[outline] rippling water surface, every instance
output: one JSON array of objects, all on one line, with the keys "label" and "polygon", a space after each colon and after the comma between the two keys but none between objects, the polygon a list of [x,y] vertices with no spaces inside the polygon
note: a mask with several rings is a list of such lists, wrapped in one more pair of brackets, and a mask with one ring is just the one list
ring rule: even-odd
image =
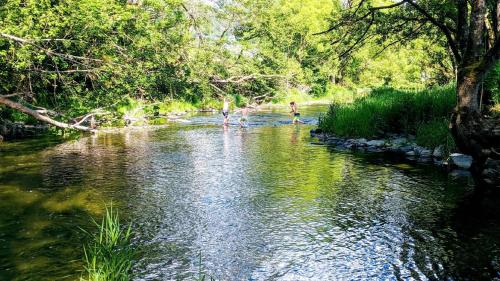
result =
[{"label": "rippling water surface", "polygon": [[453,179],[429,166],[417,166],[398,159],[391,159],[378,155],[359,155],[339,152],[325,146],[313,145],[309,133],[322,107],[308,107],[303,110],[305,125],[291,126],[285,109],[258,113],[250,117],[250,127],[239,129],[235,123],[226,130],[220,124],[220,115],[202,115],[189,118],[188,122],[161,129],[106,134],[63,143],[35,140],[0,145],[0,280],[74,280],[80,276],[83,235],[78,228],[90,229],[89,217],[101,217],[104,203],[112,201],[119,207],[123,218],[132,223],[136,234],[134,242],[141,250],[140,259],[134,270],[136,280],[194,280],[200,271],[222,280],[489,280],[500,277],[500,226],[497,195],[471,196],[472,187],[470,179]]}]

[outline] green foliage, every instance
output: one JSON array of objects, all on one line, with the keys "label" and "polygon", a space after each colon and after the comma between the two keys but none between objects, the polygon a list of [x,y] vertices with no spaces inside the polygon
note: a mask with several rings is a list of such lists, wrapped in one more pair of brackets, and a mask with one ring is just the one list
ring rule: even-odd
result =
[{"label": "green foliage", "polygon": [[234,101],[234,105],[237,107],[241,107],[245,106],[249,102],[248,98],[244,97],[243,95],[237,94],[233,96]]},{"label": "green foliage", "polygon": [[484,85],[485,89],[491,97],[492,100],[494,104],[500,104],[500,63],[499,61],[491,71],[490,71],[485,79]]},{"label": "green foliage", "polygon": [[456,147],[453,138],[449,129],[449,120],[446,118],[442,118],[438,119],[431,120],[425,123],[420,124],[417,128],[416,135],[416,143],[421,146],[431,148],[435,148],[443,144],[444,152],[446,155],[456,150]]},{"label": "green foliage", "polygon": [[120,223],[118,212],[114,211],[112,206],[106,208],[106,213],[102,220],[101,225],[94,221],[99,233],[90,235],[91,240],[84,248],[85,275],[80,279],[83,281],[125,281],[131,279],[130,274],[135,253],[135,251],[131,245],[131,226],[124,229]]},{"label": "green foliage", "polygon": [[180,100],[173,100],[171,101],[166,101],[162,103],[160,103],[159,108],[159,114],[164,115],[168,114],[169,113],[182,113],[192,111],[196,109],[196,108],[193,104]]},{"label": "green foliage", "polygon": [[[376,37],[369,40],[350,57],[339,56],[348,44],[332,49],[331,43],[345,37],[334,33],[320,36],[314,34],[328,28],[331,19],[343,14],[341,3],[327,0],[251,0],[217,1],[154,0],[142,1],[140,5],[129,5],[124,0],[22,0],[4,0],[0,13],[0,32],[26,39],[25,43],[0,36],[0,95],[21,92],[26,94],[13,99],[27,105],[46,107],[61,113],[57,118],[67,120],[83,115],[98,108],[111,112],[111,116],[100,116],[102,124],[113,125],[124,123],[119,118],[125,115],[141,120],[152,114],[192,110],[193,106],[205,109],[220,108],[221,96],[234,96],[236,107],[255,100],[277,102],[331,100],[351,102],[357,95],[347,89],[387,86],[398,88],[416,88],[445,83],[450,80],[451,63],[444,48],[429,38],[415,40],[408,46],[395,45],[384,50]],[[0,116],[6,119],[28,121],[25,116],[2,110]],[[159,103],[158,110],[149,105]]]},{"label": "green foliage", "polygon": [[128,97],[135,99],[152,99],[169,95],[176,97],[187,85],[182,67],[176,63],[187,39],[184,18],[177,1],[145,1],[141,7],[127,5],[125,1],[73,0],[49,1],[32,1],[7,0],[0,11],[0,31],[29,40],[33,43],[21,43],[1,37],[0,42],[0,82],[2,86],[0,93],[27,92],[20,101],[55,109],[64,113],[67,118],[82,115],[96,108],[109,106]]},{"label": "green foliage", "polygon": [[375,90],[368,96],[358,99],[355,103],[349,104],[333,104],[326,115],[320,118],[320,122],[319,127],[328,132],[336,134],[340,136],[357,137],[374,137],[389,132],[398,133],[415,134],[419,125],[437,118],[449,118],[455,103],[455,95],[453,86],[440,87],[422,91],[403,91],[386,88],[380,88]]}]

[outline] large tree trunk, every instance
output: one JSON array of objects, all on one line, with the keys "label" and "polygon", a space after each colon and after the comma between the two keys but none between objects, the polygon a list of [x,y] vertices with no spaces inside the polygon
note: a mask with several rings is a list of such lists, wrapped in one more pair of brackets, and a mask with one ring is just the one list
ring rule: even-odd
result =
[{"label": "large tree trunk", "polygon": [[482,181],[486,180],[487,183],[496,185],[500,184],[498,177],[500,176],[500,171],[491,171],[491,166],[498,167],[500,163],[500,122],[498,118],[487,118],[482,116],[479,108],[480,88],[484,73],[472,66],[459,68],[457,79],[457,105],[452,116],[450,127],[454,139],[459,150],[464,153],[472,156],[474,160],[472,170],[473,174]]}]

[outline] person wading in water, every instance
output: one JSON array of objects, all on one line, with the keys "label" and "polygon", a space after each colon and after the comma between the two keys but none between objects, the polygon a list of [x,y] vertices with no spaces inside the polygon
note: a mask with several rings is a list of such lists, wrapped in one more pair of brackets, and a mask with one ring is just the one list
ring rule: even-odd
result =
[{"label": "person wading in water", "polygon": [[290,102],[291,112],[290,111],[291,115],[292,113],[293,119],[292,123],[295,124],[301,124],[305,123],[301,121],[300,118],[300,113],[298,111],[297,105],[295,101],[291,101],[293,102]]},{"label": "person wading in water", "polygon": [[224,118],[223,123],[224,126],[228,126],[229,124],[229,100],[228,98],[224,98],[224,102],[222,112]]}]

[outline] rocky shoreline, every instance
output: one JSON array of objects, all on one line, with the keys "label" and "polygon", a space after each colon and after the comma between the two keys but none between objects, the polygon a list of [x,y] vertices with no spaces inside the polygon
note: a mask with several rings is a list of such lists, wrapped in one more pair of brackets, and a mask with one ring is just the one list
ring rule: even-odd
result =
[{"label": "rocky shoreline", "polygon": [[414,136],[406,136],[394,134],[388,134],[382,139],[374,139],[370,140],[363,138],[343,138],[322,132],[322,129],[312,129],[310,132],[311,136],[319,140],[318,144],[324,144],[334,146],[336,150],[347,151],[354,151],[370,153],[384,153],[403,156],[409,160],[424,163],[434,164],[447,171],[457,175],[470,175],[469,169],[472,167],[472,157],[468,155],[458,153],[454,153],[447,155],[443,146],[439,146],[433,149],[423,147],[416,144]]}]

